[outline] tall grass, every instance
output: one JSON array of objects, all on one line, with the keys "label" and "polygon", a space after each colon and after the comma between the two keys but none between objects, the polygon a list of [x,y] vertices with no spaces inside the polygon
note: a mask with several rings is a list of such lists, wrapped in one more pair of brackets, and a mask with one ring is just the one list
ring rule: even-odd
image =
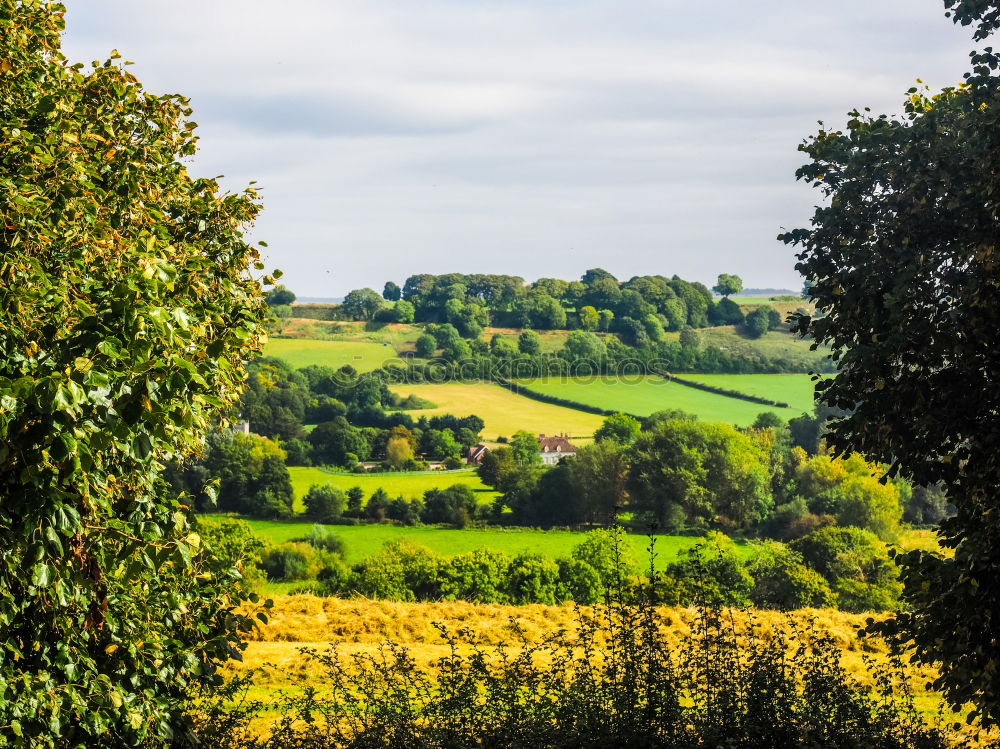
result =
[{"label": "tall grass", "polygon": [[789,617],[763,625],[759,617],[701,605],[693,611],[688,631],[672,642],[670,616],[654,601],[655,571],[650,565],[654,583],[640,603],[628,602],[623,585],[600,606],[574,609],[568,625],[539,637],[512,618],[505,641],[482,636],[473,627],[436,625],[445,651],[426,669],[404,644],[387,642],[373,650],[302,648],[319,677],[300,691],[287,693],[279,705],[279,716],[259,738],[246,731],[256,707],[239,703],[204,705],[195,723],[202,745],[229,748],[371,749],[378,746],[452,749],[536,747],[638,747],[674,749],[701,747],[831,747],[843,749],[926,749],[969,744],[963,739],[949,740],[940,724],[926,721],[916,708],[904,662],[892,655],[876,661],[864,655],[865,681],[854,676],[842,664],[841,645],[811,617]]}]

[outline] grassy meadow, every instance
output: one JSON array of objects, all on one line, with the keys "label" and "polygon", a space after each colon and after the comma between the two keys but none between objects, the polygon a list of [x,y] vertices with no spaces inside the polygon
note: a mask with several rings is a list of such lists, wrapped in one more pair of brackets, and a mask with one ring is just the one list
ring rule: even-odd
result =
[{"label": "grassy meadow", "polygon": [[699,390],[654,376],[630,378],[610,378],[598,376],[578,379],[544,378],[517,381],[525,388],[544,395],[562,398],[589,406],[630,413],[642,417],[661,410],[681,409],[707,421],[728,423],[743,426],[750,425],[762,411],[771,411],[786,419],[799,415],[802,411],[789,408],[776,408]]},{"label": "grassy meadow", "polygon": [[812,413],[814,408],[814,382],[810,375],[798,374],[684,374],[679,376],[687,380],[715,387],[736,391],[744,394],[786,403],[796,412]]},{"label": "grassy meadow", "polygon": [[576,438],[590,438],[603,422],[604,417],[569,408],[544,403],[522,396],[516,395],[501,386],[490,383],[445,383],[441,384],[408,384],[392,385],[390,390],[404,397],[412,394],[436,404],[437,408],[407,411],[414,418],[424,415],[451,414],[458,416],[474,414],[486,421],[482,436],[488,442],[499,436],[510,436],[519,429],[539,434],[567,433]]},{"label": "grassy meadow", "polygon": [[463,484],[474,490],[482,503],[490,503],[498,494],[482,483],[475,471],[471,469],[451,471],[394,472],[357,474],[351,473],[335,473],[311,467],[293,467],[289,468],[295,502],[294,507],[296,512],[303,512],[302,499],[312,485],[333,485],[345,491],[358,485],[365,493],[366,498],[379,488],[383,489],[392,497],[420,498],[430,488],[444,488],[457,484]]},{"label": "grassy meadow", "polygon": [[[699,329],[697,331],[703,346],[714,346],[728,353],[736,354],[752,358],[763,356],[782,359],[818,371],[826,362],[829,350],[825,347],[815,351],[810,350],[811,341],[801,339],[787,331],[781,330],[771,330],[760,339],[749,339],[735,326],[719,326]],[[668,333],[667,337],[679,338],[679,333]]]},{"label": "grassy meadow", "polygon": [[[405,540],[423,545],[443,556],[452,556],[479,548],[489,548],[512,555],[531,552],[555,558],[569,556],[573,548],[585,539],[581,532],[551,530],[545,531],[522,528],[451,529],[432,526],[400,526],[385,524],[331,526],[332,530],[345,541],[345,562],[354,564],[379,551],[386,542]],[[255,534],[276,544],[307,535],[312,524],[305,521],[269,521],[246,520]],[[675,560],[678,553],[697,544],[702,539],[692,536],[657,535],[655,564],[661,568]],[[630,533],[627,538],[640,565],[648,566],[648,536]],[[737,548],[748,557],[753,551],[753,545],[739,540]]]},{"label": "grassy meadow", "polygon": [[387,360],[397,359],[395,349],[388,344],[368,342],[277,338],[271,338],[264,347],[264,355],[283,359],[296,369],[315,364],[338,368],[348,363],[359,372],[372,371],[381,367]]}]

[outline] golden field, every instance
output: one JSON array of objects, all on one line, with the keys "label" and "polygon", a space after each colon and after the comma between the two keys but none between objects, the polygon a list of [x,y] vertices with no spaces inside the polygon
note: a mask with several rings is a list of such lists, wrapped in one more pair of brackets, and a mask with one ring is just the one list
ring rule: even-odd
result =
[{"label": "golden field", "polygon": [[[278,690],[296,691],[307,685],[323,690],[322,671],[299,651],[304,647],[323,650],[335,644],[340,653],[375,653],[383,642],[405,645],[418,665],[429,668],[448,651],[433,623],[442,622],[452,631],[467,627],[476,633],[480,642],[498,644],[511,641],[510,619],[516,618],[530,643],[560,629],[573,630],[577,613],[572,605],[552,606],[536,605],[516,606],[486,605],[461,602],[410,603],[353,599],[324,598],[307,595],[289,595],[275,598],[268,625],[261,625],[248,644],[243,664],[231,666],[231,672],[259,669],[250,696],[267,703],[273,700]],[[733,612],[738,627],[746,623],[748,616],[753,616],[764,635],[782,623],[805,624],[811,620],[819,630],[830,635],[842,650],[844,667],[864,682],[870,681],[863,657],[881,658],[887,649],[881,641],[858,638],[856,631],[869,616],[825,609],[796,611],[789,614],[767,611]],[[941,706],[941,699],[925,687],[934,674],[932,668],[914,668],[908,674],[919,711],[933,716]],[[665,607],[662,612],[665,629],[663,635],[674,646],[688,633],[695,610]],[[263,717],[260,727],[275,716],[273,712]]]}]

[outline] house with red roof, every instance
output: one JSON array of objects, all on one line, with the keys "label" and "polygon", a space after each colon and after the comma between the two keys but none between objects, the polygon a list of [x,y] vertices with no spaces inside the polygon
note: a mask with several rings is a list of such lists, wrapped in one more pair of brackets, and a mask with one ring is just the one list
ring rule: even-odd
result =
[{"label": "house with red roof", "polygon": [[570,443],[567,434],[561,434],[555,436],[547,437],[544,435],[539,435],[538,439],[541,456],[543,464],[548,465],[554,465],[558,463],[565,457],[570,456],[574,456],[578,449]]}]

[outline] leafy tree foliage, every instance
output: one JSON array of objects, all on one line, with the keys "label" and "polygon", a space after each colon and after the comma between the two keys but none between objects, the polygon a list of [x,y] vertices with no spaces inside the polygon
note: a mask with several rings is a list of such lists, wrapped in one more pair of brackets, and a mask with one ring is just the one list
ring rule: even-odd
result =
[{"label": "leafy tree foliage", "polygon": [[353,320],[372,320],[384,306],[384,301],[378,293],[369,288],[351,290],[345,297],[341,307],[344,313]]},{"label": "leafy tree foliage", "polygon": [[343,514],[346,508],[346,498],[343,492],[334,485],[312,485],[302,500],[305,507],[305,515],[319,523],[332,523],[337,521]]},{"label": "leafy tree foliage", "polygon": [[265,295],[265,301],[272,309],[281,306],[289,306],[295,301],[296,295],[285,286],[278,284]]},{"label": "leafy tree foliage", "polygon": [[[812,283],[807,292],[817,306],[817,316],[799,315],[795,329],[830,347],[841,364],[837,377],[822,385],[821,402],[848,412],[830,424],[825,440],[838,453],[857,451],[924,486],[943,484],[958,513],[941,524],[941,542],[956,553],[947,557],[912,551],[901,558],[908,610],[880,629],[909,638],[919,660],[941,666],[937,682],[955,706],[971,701],[984,724],[1000,723],[1000,651],[993,645],[1000,637],[1000,587],[994,583],[1000,555],[996,489],[1000,468],[1000,350],[995,344],[1000,315],[995,296],[1000,274],[996,248],[1000,130],[995,117],[1000,103],[1000,57],[989,48],[972,56],[972,69],[963,83],[935,94],[915,87],[908,92],[903,117],[851,112],[846,131],[822,130],[799,148],[810,158],[797,175],[819,188],[830,201],[815,212],[811,227],[788,232],[781,238],[800,247],[798,269]],[[945,0],[957,23],[974,26],[977,40],[997,29],[1000,6],[985,0]]]},{"label": "leafy tree foliage", "polygon": [[401,300],[401,289],[397,284],[391,281],[387,281],[384,286],[382,296],[386,301],[397,302]]},{"label": "leafy tree foliage", "polygon": [[641,423],[631,415],[619,412],[607,417],[602,425],[594,434],[594,439],[598,442],[610,440],[621,445],[630,445],[638,436],[641,430]]},{"label": "leafy tree foliage", "polygon": [[743,289],[743,284],[742,280],[739,276],[732,274],[719,274],[716,285],[712,288],[716,293],[727,298],[732,295],[737,294]]},{"label": "leafy tree foliage", "polygon": [[59,50],[65,9],[58,3],[2,0],[0,7],[0,320],[0,685],[0,734],[6,744],[36,747],[153,745],[184,733],[183,703],[193,688],[215,684],[218,664],[237,654],[250,623],[235,611],[245,597],[237,569],[202,550],[183,503],[170,498],[161,474],[164,463],[197,450],[205,431],[238,399],[247,360],[259,349],[266,312],[259,285],[248,273],[258,256],[241,234],[260,209],[254,193],[223,194],[214,180],[191,178],[185,165],[196,149],[187,101],[177,95],[155,96],[113,58],[90,68],[69,65]]},{"label": "leafy tree foliage", "polygon": [[520,353],[529,356],[535,356],[541,354],[541,339],[537,332],[530,330],[525,330],[519,335],[517,347]]},{"label": "leafy tree foliage", "polygon": [[763,337],[769,331],[771,323],[768,310],[762,306],[757,306],[745,318],[743,328],[746,335],[751,338],[755,339]]},{"label": "leafy tree foliage", "polygon": [[770,472],[765,451],[745,435],[726,425],[676,419],[671,419],[656,424],[637,438],[634,446],[629,479],[633,508],[647,512],[663,527],[676,528],[685,522],[710,521],[720,517],[738,527],[746,527],[766,517],[773,503],[770,485]]},{"label": "leafy tree foliage", "polygon": [[427,358],[434,356],[438,346],[436,339],[432,335],[425,333],[418,337],[415,346],[416,355],[420,357]]}]

